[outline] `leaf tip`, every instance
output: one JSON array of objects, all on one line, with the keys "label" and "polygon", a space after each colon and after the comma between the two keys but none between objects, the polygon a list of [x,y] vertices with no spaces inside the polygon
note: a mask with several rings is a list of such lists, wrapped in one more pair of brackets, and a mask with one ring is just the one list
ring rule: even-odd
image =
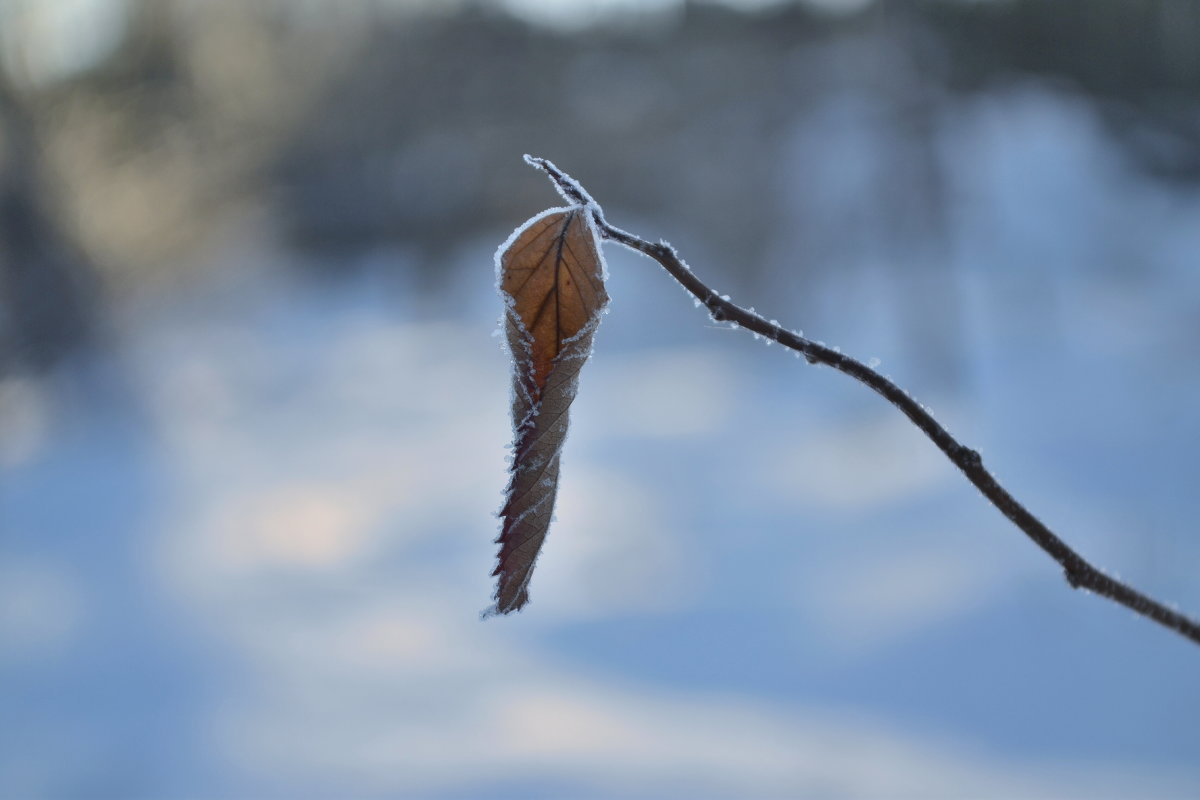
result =
[{"label": "leaf tip", "polygon": [[505,599],[500,596],[500,591],[496,594],[494,603],[481,611],[479,617],[481,621],[500,616],[505,616],[520,611],[527,605],[529,598],[528,589],[524,585],[516,596]]}]

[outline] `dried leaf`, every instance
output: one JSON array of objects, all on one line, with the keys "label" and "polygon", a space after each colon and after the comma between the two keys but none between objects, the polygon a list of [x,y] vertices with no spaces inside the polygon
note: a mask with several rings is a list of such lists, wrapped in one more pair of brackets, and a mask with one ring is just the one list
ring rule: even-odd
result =
[{"label": "dried leaf", "polygon": [[506,303],[505,329],[514,364],[512,417],[514,429],[514,454],[502,517],[498,563],[493,573],[498,579],[493,613],[507,613],[521,608],[528,600],[528,583],[552,517],[557,488],[560,456],[568,425],[568,409],[576,394],[579,372],[591,352],[592,338],[608,298],[603,283],[604,270],[598,240],[586,207],[575,206],[544,212],[525,223],[496,254],[501,291]]}]

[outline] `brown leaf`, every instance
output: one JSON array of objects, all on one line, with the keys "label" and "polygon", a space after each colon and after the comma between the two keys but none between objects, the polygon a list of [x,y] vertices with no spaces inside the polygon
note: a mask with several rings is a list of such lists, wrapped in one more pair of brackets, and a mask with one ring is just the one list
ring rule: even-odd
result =
[{"label": "brown leaf", "polygon": [[493,613],[507,613],[521,608],[528,600],[528,583],[551,520],[557,489],[560,456],[568,425],[568,409],[575,396],[579,373],[591,350],[592,337],[608,298],[603,285],[603,267],[597,239],[584,207],[550,210],[529,220],[497,255],[501,293],[506,303],[505,329],[514,364],[512,414],[514,430],[514,455],[502,518],[498,563],[493,573],[498,579]]}]

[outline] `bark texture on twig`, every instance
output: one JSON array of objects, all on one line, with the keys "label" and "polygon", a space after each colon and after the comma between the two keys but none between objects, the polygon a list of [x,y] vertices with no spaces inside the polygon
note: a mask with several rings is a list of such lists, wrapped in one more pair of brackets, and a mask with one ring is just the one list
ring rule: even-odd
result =
[{"label": "bark texture on twig", "polygon": [[1070,547],[1000,485],[984,466],[980,453],[958,442],[934,417],[895,383],[856,359],[783,328],[717,294],[701,281],[667,242],[652,243],[608,224],[600,207],[576,181],[546,159],[525,156],[527,162],[547,173],[563,197],[590,210],[600,235],[639,252],[658,262],[671,276],[704,305],[714,320],[731,322],[804,355],[810,363],[827,365],[857,380],[884,397],[911,420],[995,507],[1062,567],[1066,580],[1074,588],[1083,588],[1114,601],[1200,645],[1200,623],[1099,570]]}]

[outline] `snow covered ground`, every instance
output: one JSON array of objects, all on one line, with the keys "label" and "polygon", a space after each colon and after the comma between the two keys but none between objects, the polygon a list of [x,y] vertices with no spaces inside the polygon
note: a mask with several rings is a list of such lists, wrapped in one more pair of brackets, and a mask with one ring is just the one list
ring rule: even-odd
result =
[{"label": "snow covered ground", "polygon": [[[995,512],[896,411],[843,377],[711,324],[655,265],[609,247],[612,305],[583,378],[565,454],[559,508],[523,614],[484,621],[508,430],[506,359],[498,344],[491,253],[508,231],[478,231],[452,259],[463,280],[435,299],[406,281],[401,252],[377,255],[397,278],[370,269],[343,283],[298,281],[261,229],[214,257],[236,265],[183,293],[123,304],[117,351],[41,384],[9,379],[0,394],[0,797],[657,797],[1176,797],[1200,795],[1200,649],[1109,603],[1069,590],[1055,566]],[[902,305],[871,252],[821,276],[814,298],[783,276],[740,300],[864,359],[873,357],[981,454],[1003,483],[1086,556],[1155,595],[1200,614],[1200,504],[1195,457],[1200,438],[1200,200],[1139,179],[1108,148],[1087,111],[1044,91],[981,100],[947,123],[943,139],[954,182],[952,270],[958,307],[919,309],[954,339],[956,378],[945,381],[899,331]],[[609,220],[651,238],[665,236],[720,290],[721,273],[680,234],[623,216],[611,198]]]}]

